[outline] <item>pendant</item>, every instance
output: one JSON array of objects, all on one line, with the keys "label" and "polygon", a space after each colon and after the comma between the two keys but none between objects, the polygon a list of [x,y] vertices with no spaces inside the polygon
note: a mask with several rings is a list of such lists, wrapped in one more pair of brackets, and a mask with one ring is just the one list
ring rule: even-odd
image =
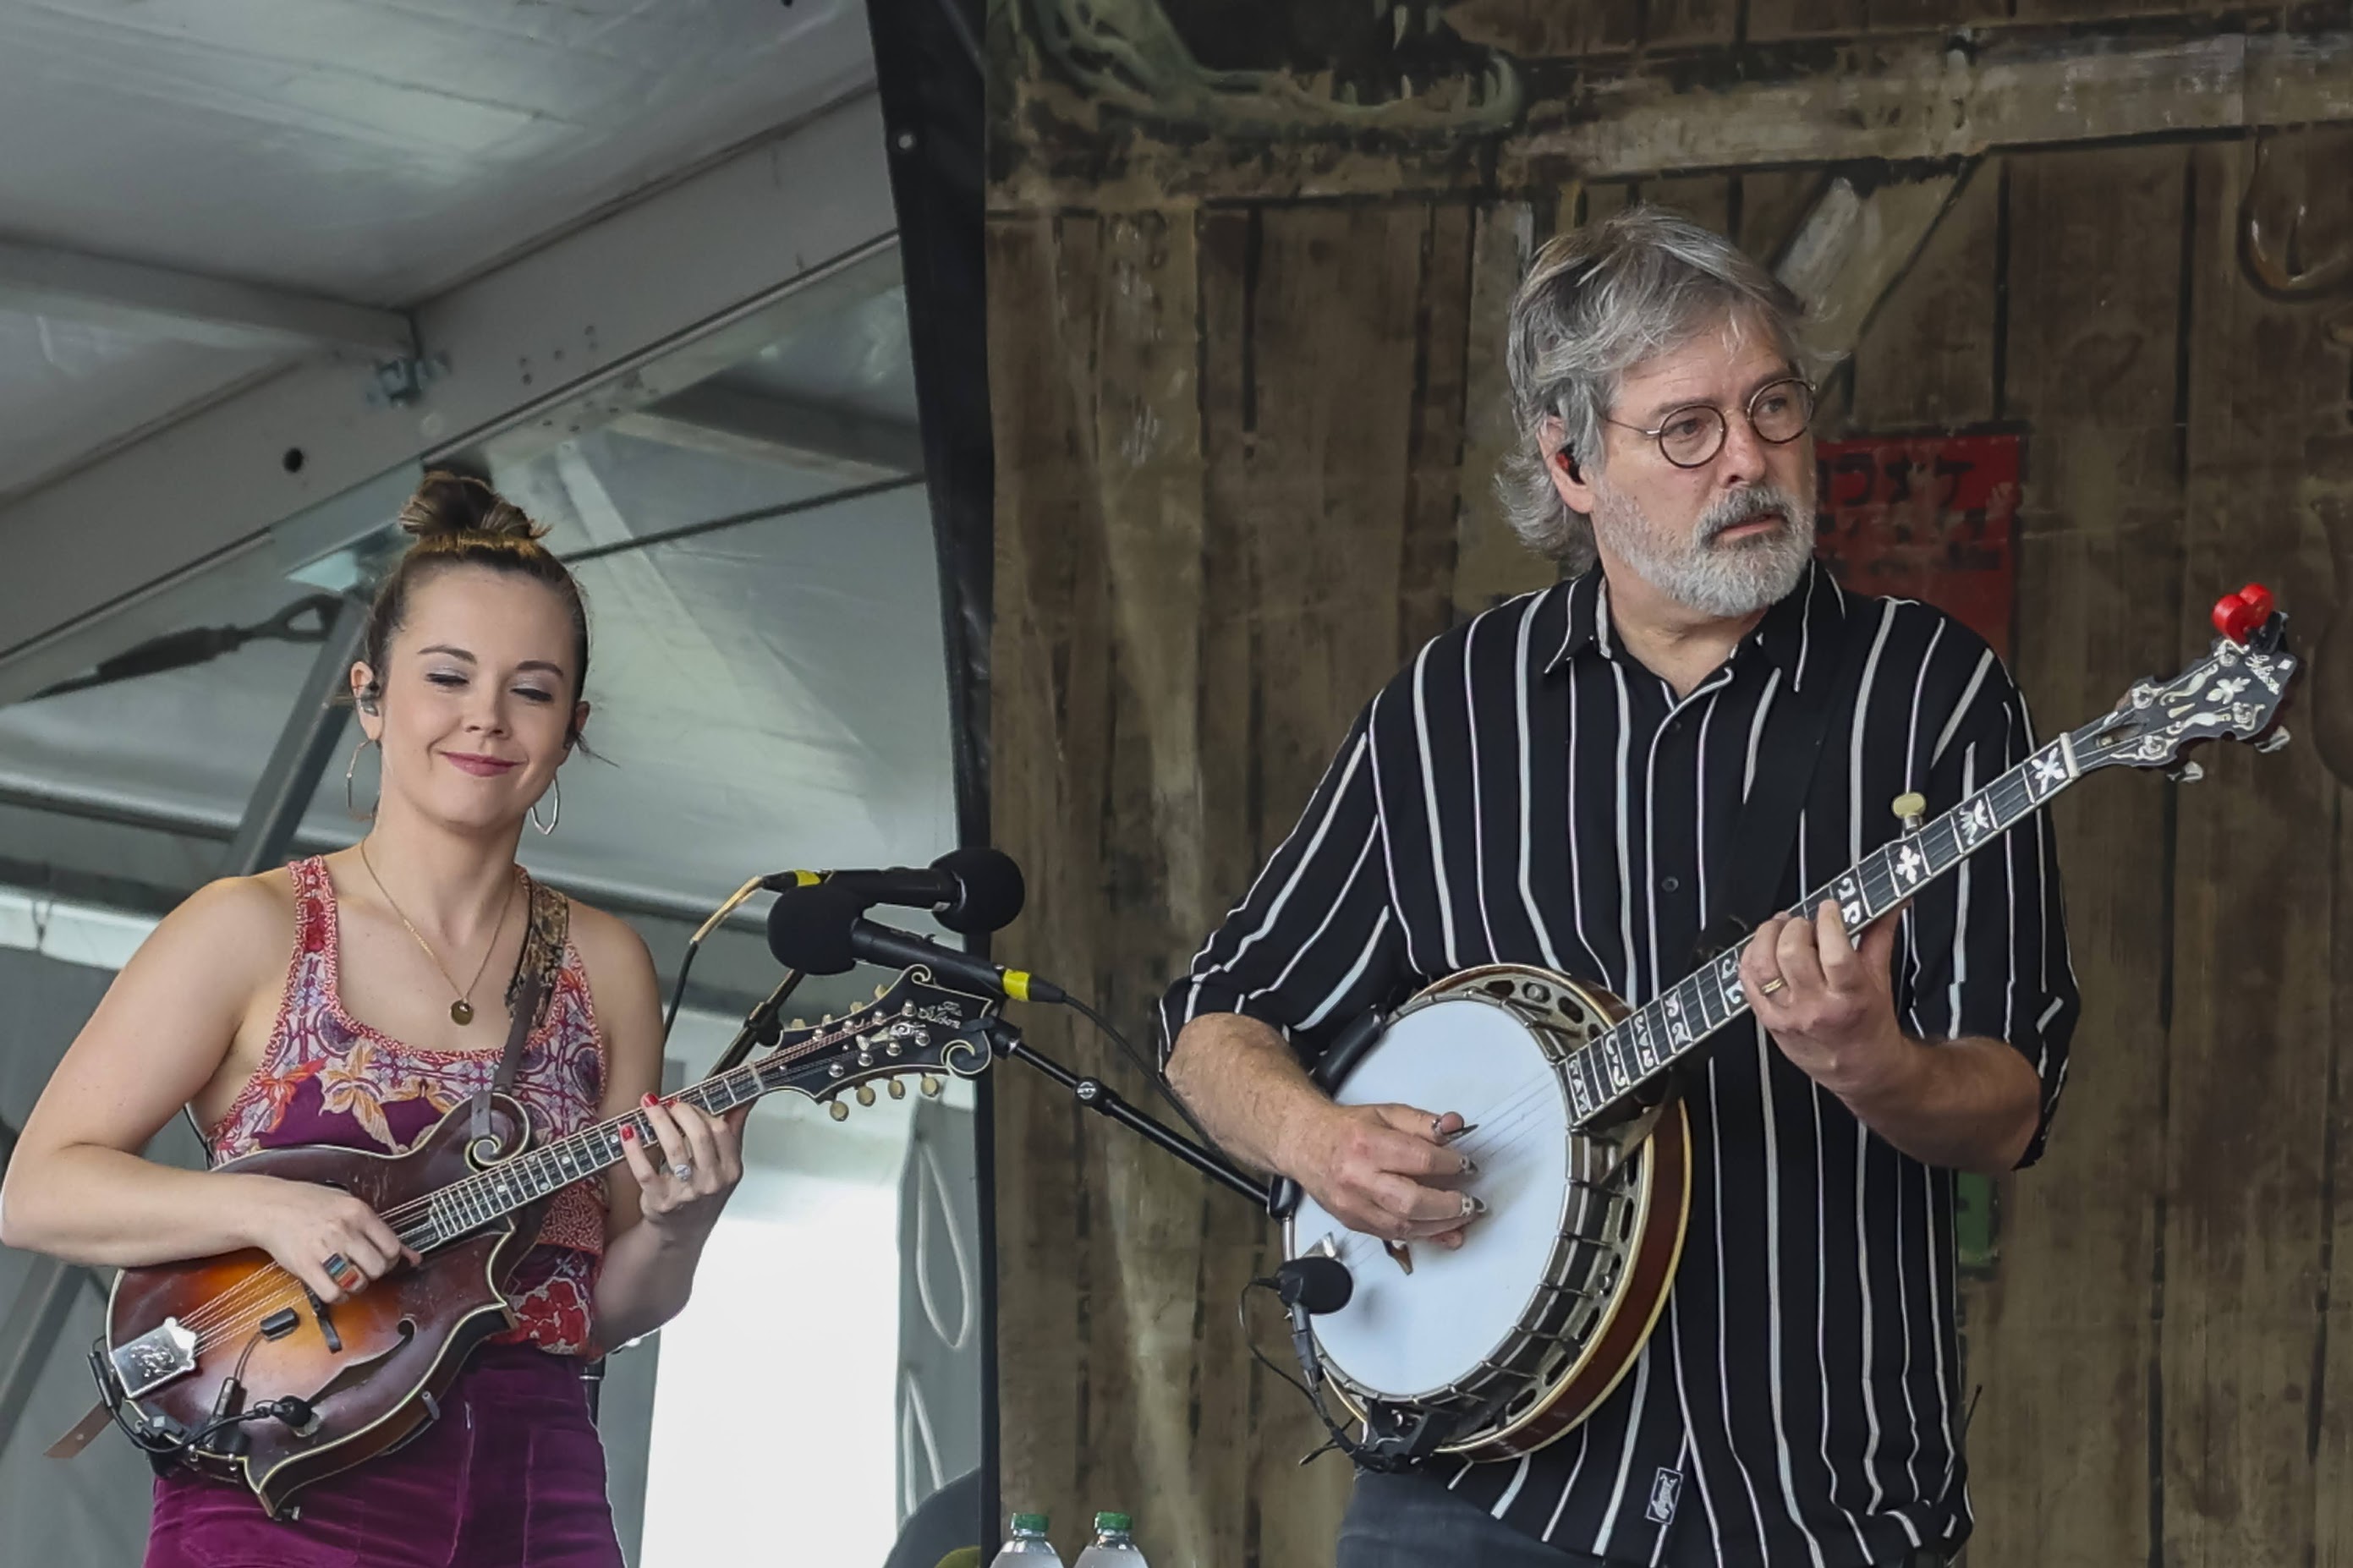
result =
[{"label": "pendant", "polygon": [[470,1025],[474,1016],[474,1010],[470,1002],[463,998],[459,998],[451,1004],[449,1011],[453,1021],[460,1026]]}]

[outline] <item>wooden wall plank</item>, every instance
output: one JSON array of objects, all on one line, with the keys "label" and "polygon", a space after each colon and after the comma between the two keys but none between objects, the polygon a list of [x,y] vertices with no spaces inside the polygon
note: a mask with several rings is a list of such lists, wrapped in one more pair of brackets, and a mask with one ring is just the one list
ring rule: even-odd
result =
[{"label": "wooden wall plank", "polygon": [[1954,26],[1977,23],[2003,21],[2009,15],[2010,0],[1868,0],[1869,26],[1873,32],[1883,33],[1915,30],[1926,26]]},{"label": "wooden wall plank", "polygon": [[1525,549],[1512,530],[1493,484],[1500,464],[1517,444],[1504,349],[1509,304],[1535,249],[1534,217],[1525,203],[1499,202],[1481,207],[1474,244],[1466,350],[1465,435],[1452,604],[1456,614],[1465,617],[1554,579],[1552,567]]},{"label": "wooden wall plank", "polygon": [[1956,428],[1994,418],[1997,245],[2001,192],[1999,173],[1982,166],[1956,192],[1905,275],[1881,302],[1855,348],[1853,372],[1857,406],[1870,407],[1869,426],[1874,429]]},{"label": "wooden wall plank", "polygon": [[[1424,243],[1431,226],[1426,207],[1274,208],[1262,213],[1256,284],[1250,300],[1250,406],[1257,419],[1250,460],[1239,483],[1213,461],[1214,480],[1255,556],[1258,650],[1251,690],[1209,695],[1206,700],[1247,700],[1258,714],[1252,753],[1259,811],[1250,834],[1265,854],[1289,831],[1354,714],[1402,661],[1404,605],[1430,586],[1404,580],[1409,553],[1408,480],[1415,423],[1418,321],[1429,283]],[[1346,1468],[1324,1460],[1303,1475],[1293,1467],[1313,1444],[1256,1432],[1249,1435],[1261,1499],[1260,1561],[1270,1566],[1330,1563]],[[1231,439],[1222,430],[1241,410],[1209,407],[1211,452]],[[1263,1408],[1303,1408],[1290,1389],[1268,1384]],[[1466,283],[1458,267],[1438,279],[1442,290],[1461,291]]]},{"label": "wooden wall plank", "polygon": [[1820,195],[1830,176],[1819,168],[1753,171],[1734,177],[1741,219],[1734,237],[1754,258],[1769,267],[1775,263]]},{"label": "wooden wall plank", "polygon": [[1740,0],[1649,0],[1644,19],[1643,42],[1647,48],[1693,48],[1729,45],[1734,42]]},{"label": "wooden wall plank", "polygon": [[[2309,1399],[2315,1568],[2353,1568],[2353,1402],[2346,1395],[2353,1387],[2353,1086],[2346,1043],[2336,1039],[2326,1098],[2327,1189],[2323,1195],[2327,1266],[2321,1277],[2317,1331],[2320,1345]],[[2346,788],[2338,782],[2329,825],[2336,865],[2332,967],[2336,984],[2329,1000],[2332,1024],[2353,1015],[2353,824],[2348,821]],[[2353,516],[2353,450],[2336,441],[2323,473],[2343,498],[2339,524]],[[2341,558],[2332,584],[2335,616],[2341,616],[2353,581],[2348,581]],[[2326,679],[2316,669],[2306,679]]]},{"label": "wooden wall plank", "polygon": [[1417,364],[1400,565],[1399,647],[1415,648],[1447,628],[1454,618],[1458,539],[1467,495],[1491,489],[1465,462],[1468,437],[1469,329],[1473,290],[1472,264],[1476,212],[1465,204],[1443,204],[1431,208],[1423,241],[1422,275],[1415,328]]},{"label": "wooden wall plank", "polygon": [[1581,188],[1577,221],[1583,225],[1598,222],[1632,204],[1637,198],[1635,187],[1626,181],[1602,184],[1587,184]]},{"label": "wooden wall plank", "polygon": [[[1099,685],[1092,700],[1079,695],[1081,710],[1100,708],[1100,616],[1088,608],[1101,604],[1100,500],[1092,484],[1092,393],[1072,368],[1094,362],[1097,221],[1078,217],[1000,220],[989,225],[990,377],[997,455],[997,515],[1034,520],[1025,530],[998,529],[991,701],[996,832],[1042,885],[1070,873],[1035,857],[1060,853],[1060,835],[1048,831],[1066,796],[1058,756],[1073,680]],[[1032,1075],[1002,1074],[996,1080],[998,1167],[1008,1177],[997,1204],[998,1359],[1007,1369],[1000,1433],[1003,1495],[1021,1504],[1077,1494],[1087,1429],[1085,1297],[1069,1287],[1073,1247],[1082,1246],[1092,1221],[1076,1116],[1051,1102],[1051,1086]]]},{"label": "wooden wall plank", "polygon": [[[2189,1565],[2309,1561],[2316,1523],[2309,1444],[2317,1421],[2319,1346],[2315,1304],[2326,1273],[2327,1091],[2332,1064],[2329,857],[2319,852],[2337,791],[2309,745],[2268,758],[2234,747],[2205,759],[2209,782],[2180,803],[2163,1342],[2166,1561]],[[2253,577],[2281,585],[2293,603],[2327,573],[2326,551],[2298,506],[2302,466],[2314,439],[2343,431],[2346,365],[2307,307],[2260,298],[2239,272],[2235,199],[2250,172],[2246,144],[2211,144],[2196,150],[2195,310],[2189,407],[2189,555],[2183,621],[2200,620],[2215,595]],[[2272,150],[2274,168],[2316,182],[2346,167],[2353,139],[2342,131],[2280,138]]]},{"label": "wooden wall plank", "polygon": [[[2168,788],[2158,777],[2117,773],[2089,781],[2053,807],[2075,970],[2084,999],[2063,1100],[2042,1165],[2002,1184],[2000,1275],[1968,1293],[1968,1380],[1986,1389],[1969,1444],[1979,1529],[1973,1562],[2095,1568],[2148,1560],[2151,1291],[2165,1166]],[[2016,669],[2042,733],[2075,725],[2113,706],[2135,677],[2169,666],[2179,641],[2181,497],[2173,432],[2185,154],[2176,148],[2026,156],[2011,160],[2008,412],[2028,424],[2027,479],[2021,508]],[[1989,270],[1957,304],[1972,315],[1990,308]]]},{"label": "wooden wall plank", "polygon": [[1643,0],[1588,0],[1567,5],[1554,0],[1458,0],[1445,10],[1448,26],[1464,39],[1490,46],[1521,60],[1542,60],[1629,50],[1641,40]]},{"label": "wooden wall plank", "polygon": [[[2326,1189],[2322,1195],[2327,1265],[2320,1289],[2316,1384],[2311,1394],[2315,1568],[2353,1568],[2353,1062],[2337,1025],[2353,1016],[2353,821],[2348,821],[2348,787],[2353,773],[2341,748],[2324,744],[2319,720],[2325,707],[2341,716],[2353,694],[2353,622],[2344,613],[2353,595],[2353,433],[2334,432],[2306,443],[2302,489],[2307,528],[2333,560],[2327,601],[2320,599],[2318,579],[2298,583],[2291,613],[2297,619],[2298,645],[2308,659],[2302,700],[2291,716],[2296,742],[2311,744],[2337,784],[2331,824],[2337,867],[2332,927],[2334,990],[2330,998],[2331,1035],[2336,1037],[2327,1089]],[[2341,421],[2346,432],[2353,432],[2353,382],[2348,382]],[[2353,220],[2353,211],[2341,207],[2332,217]]]},{"label": "wooden wall plank", "polygon": [[[2021,23],[2080,22],[2147,17],[2209,9],[2202,0],[2014,0],[2016,19]],[[1874,5],[1874,21],[1878,4],[1886,1],[1879,0]]]},{"label": "wooden wall plank", "polygon": [[1636,187],[1641,200],[1672,208],[1720,233],[1729,230],[1731,178],[1721,174],[1649,180]]},{"label": "wooden wall plank", "polygon": [[1751,0],[1746,36],[1754,42],[1770,42],[1799,37],[1850,35],[1862,32],[1865,24],[1865,0]]}]

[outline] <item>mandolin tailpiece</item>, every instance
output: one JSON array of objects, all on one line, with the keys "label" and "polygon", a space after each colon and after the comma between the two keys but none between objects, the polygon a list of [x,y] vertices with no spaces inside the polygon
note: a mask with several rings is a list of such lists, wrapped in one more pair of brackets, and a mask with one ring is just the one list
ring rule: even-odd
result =
[{"label": "mandolin tailpiece", "polygon": [[110,1351],[109,1360],[127,1398],[137,1398],[197,1370],[197,1336],[173,1317],[166,1317],[160,1325]]}]

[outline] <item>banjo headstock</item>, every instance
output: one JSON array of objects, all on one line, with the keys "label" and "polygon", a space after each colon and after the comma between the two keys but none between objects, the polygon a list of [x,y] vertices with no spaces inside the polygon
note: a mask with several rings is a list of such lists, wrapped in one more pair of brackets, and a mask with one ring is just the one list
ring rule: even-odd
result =
[{"label": "banjo headstock", "polygon": [[[2212,618],[2219,634],[2207,657],[2169,680],[2137,680],[2112,713],[2086,726],[2073,737],[2076,760],[2081,770],[2114,765],[2150,768],[2174,768],[2183,752],[2202,742],[2226,739],[2254,742],[2260,751],[2273,752],[2286,744],[2290,736],[2277,722],[2300,665],[2285,646],[2285,616],[2274,608],[2273,595],[2260,584],[2252,584],[2218,602]],[[2196,763],[2179,763],[2181,777],[2198,777]]]}]

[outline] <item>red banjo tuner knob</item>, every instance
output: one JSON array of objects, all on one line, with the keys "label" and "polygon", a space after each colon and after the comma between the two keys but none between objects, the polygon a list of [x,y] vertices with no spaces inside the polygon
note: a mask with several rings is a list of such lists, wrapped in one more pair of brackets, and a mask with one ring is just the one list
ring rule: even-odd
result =
[{"label": "red banjo tuner knob", "polygon": [[2237,596],[2252,608],[2258,626],[2269,618],[2275,607],[2273,594],[2260,583],[2250,583],[2241,589]]},{"label": "red banjo tuner knob", "polygon": [[[2259,585],[2251,584],[2247,590],[2224,595],[2217,601],[2211,613],[2211,622],[2218,633],[2242,645],[2252,633],[2263,625],[2269,614],[2271,595]],[[2261,609],[2247,597],[2250,592],[2261,595]]]}]

